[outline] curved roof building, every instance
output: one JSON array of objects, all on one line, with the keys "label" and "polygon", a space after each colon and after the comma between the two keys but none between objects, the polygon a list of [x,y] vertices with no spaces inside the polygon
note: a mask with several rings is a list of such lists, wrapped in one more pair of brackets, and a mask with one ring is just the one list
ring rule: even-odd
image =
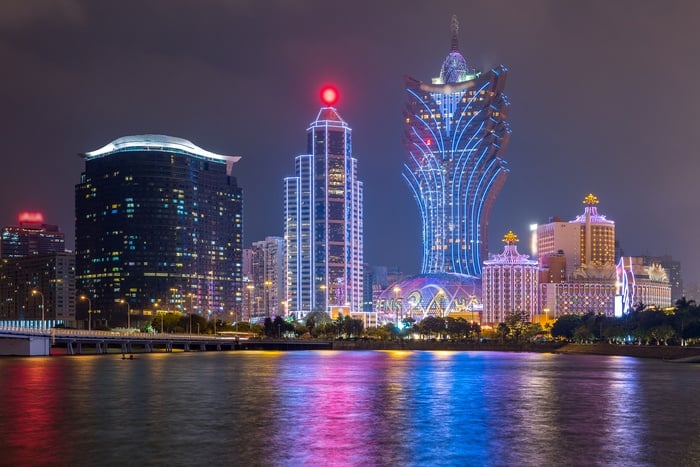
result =
[{"label": "curved roof building", "polygon": [[502,155],[508,142],[510,130],[506,120],[509,103],[504,93],[507,69],[501,65],[485,73],[469,68],[458,47],[458,22],[453,16],[451,48],[442,66],[440,77],[433,79],[432,83],[426,83],[407,77],[405,81],[409,99],[404,111],[405,131],[404,140],[409,159],[404,171],[404,177],[412,190],[418,206],[422,223],[423,249],[422,273],[450,272],[477,276],[481,274],[482,260],[487,254],[487,230],[491,208],[509,172]]},{"label": "curved roof building", "polygon": [[147,314],[162,310],[188,312],[192,311],[213,316],[238,310],[241,301],[242,261],[242,192],[230,170],[239,157],[216,154],[205,150],[184,139],[161,135],[137,135],[120,138],[97,150],[80,154],[85,159],[85,169],[76,188],[76,274],[78,289],[91,299],[92,312],[101,313],[93,317],[105,320],[111,325],[125,324],[128,310],[135,314]]},{"label": "curved roof building", "polygon": [[433,274],[422,274],[405,279],[384,290],[375,303],[375,310],[379,315],[379,321],[386,322],[399,322],[406,317],[412,317],[418,321],[428,316],[445,317],[454,314],[463,314],[468,313],[479,314],[482,308],[481,303],[481,281],[475,277],[452,273],[437,273]]}]

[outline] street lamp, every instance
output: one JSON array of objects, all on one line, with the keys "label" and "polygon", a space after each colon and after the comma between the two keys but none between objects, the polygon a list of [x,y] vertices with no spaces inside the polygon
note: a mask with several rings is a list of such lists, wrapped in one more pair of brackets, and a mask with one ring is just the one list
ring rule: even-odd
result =
[{"label": "street lamp", "polygon": [[45,309],[44,304],[45,306],[45,301],[44,296],[42,292],[34,288],[31,292],[32,295],[39,295],[41,299],[41,326],[42,330],[45,329]]},{"label": "street lamp", "polygon": [[248,313],[248,322],[250,322],[252,318],[253,310],[253,291],[256,287],[252,284],[248,284],[247,286],[246,284],[247,296],[246,305]]},{"label": "street lamp", "polygon": [[189,299],[189,325],[189,329],[190,337],[192,334],[192,319],[193,309],[192,302],[194,294],[192,293],[188,293],[187,296]]},{"label": "street lamp", "polygon": [[397,286],[394,286],[392,290],[393,290],[395,299],[394,303],[395,313],[395,317],[396,325],[398,328],[399,324],[399,316],[398,295],[401,291],[401,288]]},{"label": "street lamp", "polygon": [[84,295],[80,295],[80,300],[87,300],[88,304],[88,331],[91,331],[91,317],[92,311],[91,304],[91,300],[88,296]]},{"label": "street lamp", "polygon": [[128,301],[124,299],[120,299],[119,303],[126,304],[127,310],[127,329],[131,330],[130,329],[130,306]]},{"label": "street lamp", "polygon": [[265,289],[266,317],[270,318],[270,306],[269,302],[270,300],[269,293],[270,287],[273,283],[269,280],[264,280]]}]

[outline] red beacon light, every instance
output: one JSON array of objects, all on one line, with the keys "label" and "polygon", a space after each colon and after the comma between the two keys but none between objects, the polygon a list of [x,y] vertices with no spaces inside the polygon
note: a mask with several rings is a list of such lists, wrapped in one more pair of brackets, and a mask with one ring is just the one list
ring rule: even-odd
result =
[{"label": "red beacon light", "polygon": [[337,89],[331,86],[326,86],[321,89],[320,97],[323,103],[327,106],[331,106],[337,102],[338,98],[338,93]]}]

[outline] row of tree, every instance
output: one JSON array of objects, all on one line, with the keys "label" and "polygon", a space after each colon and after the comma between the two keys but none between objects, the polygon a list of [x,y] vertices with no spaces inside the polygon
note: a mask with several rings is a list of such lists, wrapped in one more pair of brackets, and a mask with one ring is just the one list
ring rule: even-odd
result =
[{"label": "row of tree", "polygon": [[417,322],[411,317],[405,318],[397,327],[393,322],[377,328],[365,329],[363,321],[349,316],[340,316],[333,321],[326,313],[313,313],[302,323],[286,320],[282,317],[266,318],[262,325],[252,325],[246,322],[228,323],[221,320],[209,320],[199,314],[185,315],[170,313],[155,316],[150,325],[150,330],[166,332],[186,332],[210,334],[220,331],[252,332],[272,338],[297,337],[306,336],[316,338],[350,338],[369,337],[382,340],[414,337],[463,340],[493,339],[502,342],[520,343],[550,337],[579,342],[605,341],[611,343],[669,344],[686,345],[689,341],[700,340],[700,306],[693,300],[688,300],[684,297],[678,300],[674,308],[662,310],[639,305],[622,317],[617,318],[591,312],[583,315],[572,314],[559,317],[550,328],[544,329],[538,324],[528,322],[526,313],[509,313],[505,320],[492,329],[482,329],[478,323],[459,318],[429,316]]},{"label": "row of tree", "polygon": [[614,343],[628,343],[632,342],[642,344],[686,345],[690,341],[700,339],[700,308],[694,300],[688,300],[684,297],[676,301],[675,307],[663,310],[654,308],[649,308],[641,304],[622,317],[616,318],[598,314],[589,313],[582,315],[566,315],[558,318],[551,328],[551,336],[579,342],[603,341]]}]

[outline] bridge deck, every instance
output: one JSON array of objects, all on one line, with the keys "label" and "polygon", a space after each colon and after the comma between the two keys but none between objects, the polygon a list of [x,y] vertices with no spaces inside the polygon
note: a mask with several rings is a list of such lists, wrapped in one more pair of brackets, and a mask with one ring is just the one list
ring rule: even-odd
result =
[{"label": "bridge deck", "polygon": [[235,337],[181,334],[127,333],[104,331],[91,331],[64,329],[41,330],[26,328],[0,328],[0,355],[35,355],[27,353],[4,353],[3,347],[12,351],[18,346],[10,341],[19,339],[29,342],[36,340],[45,341],[46,353],[37,354],[49,355],[48,348],[65,348],[68,355],[118,353],[170,352],[174,350],[191,351],[273,350],[299,350],[332,349],[332,341],[321,341],[286,339],[243,339]]}]

